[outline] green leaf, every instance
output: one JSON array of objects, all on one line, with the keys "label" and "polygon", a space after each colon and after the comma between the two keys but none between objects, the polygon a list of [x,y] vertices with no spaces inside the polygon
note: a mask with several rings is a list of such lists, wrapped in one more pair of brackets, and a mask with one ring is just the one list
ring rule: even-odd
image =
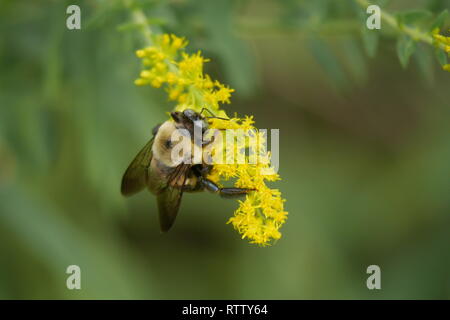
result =
[{"label": "green leaf", "polygon": [[448,10],[446,9],[440,13],[433,21],[429,30],[432,31],[436,28],[442,28],[449,14]]},{"label": "green leaf", "polygon": [[354,9],[359,21],[361,38],[365,52],[371,58],[375,56],[377,51],[379,39],[379,34],[380,36],[379,30],[371,30],[366,27],[367,15],[365,10],[361,10],[361,7],[356,2],[352,2],[353,4],[353,9]]},{"label": "green leaf", "polygon": [[367,69],[366,60],[363,52],[358,42],[355,38],[351,37],[347,37],[342,40],[342,50],[347,67],[352,77],[358,85],[366,84],[367,79]]},{"label": "green leaf", "polygon": [[[128,23],[124,23],[117,26],[116,28],[119,32],[126,31],[136,30],[145,27],[140,23],[130,22]],[[154,18],[150,18],[146,20],[148,24],[153,26],[156,25],[161,26],[167,23],[166,22],[164,19]]]},{"label": "green leaf", "polygon": [[327,43],[317,37],[309,39],[308,44],[313,56],[316,60],[318,64],[322,67],[326,74],[331,78],[331,82],[337,87],[341,89],[344,89],[348,82],[346,75],[341,66],[338,60]]},{"label": "green leaf", "polygon": [[414,55],[415,62],[417,63],[420,74],[421,73],[422,77],[420,77],[427,81],[426,82],[430,84],[433,83],[434,79],[434,73],[432,52],[424,44],[418,45],[416,53]]},{"label": "green leaf", "polygon": [[429,11],[425,10],[413,10],[405,12],[399,13],[396,15],[397,19],[399,25],[410,24],[427,19],[429,19],[432,15],[433,14]]},{"label": "green leaf", "polygon": [[443,66],[447,64],[447,54],[440,48],[435,48],[435,55],[437,59],[441,66]]},{"label": "green leaf", "polygon": [[366,52],[369,57],[374,57],[376,54],[378,46],[379,38],[379,31],[377,30],[368,30],[370,29],[364,27],[362,30],[361,34],[363,42],[364,47]]},{"label": "green leaf", "polygon": [[397,53],[401,64],[403,68],[406,68],[409,62],[409,59],[416,49],[416,44],[413,39],[405,35],[403,35],[398,39],[397,44]]}]

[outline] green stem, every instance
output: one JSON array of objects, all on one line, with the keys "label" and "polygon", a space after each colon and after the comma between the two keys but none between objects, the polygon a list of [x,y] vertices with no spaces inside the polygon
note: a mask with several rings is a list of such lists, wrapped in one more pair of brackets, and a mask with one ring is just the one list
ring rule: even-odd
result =
[{"label": "green stem", "polygon": [[[255,37],[282,36],[286,35],[286,33],[301,36],[309,36],[312,30],[300,30],[297,28],[287,28],[279,25],[273,22],[268,24],[264,19],[252,19],[245,17],[236,21],[236,30],[239,32],[240,36]],[[358,32],[359,25],[356,21],[338,20],[333,20],[333,21],[321,23],[320,25],[314,26],[314,32],[325,36],[342,35],[342,33]]]},{"label": "green stem", "polygon": [[139,25],[144,39],[145,40],[147,45],[152,45],[153,41],[152,40],[152,31],[148,22],[148,20],[145,14],[140,8],[134,7],[133,2],[132,0],[124,0],[124,3],[126,7],[130,9],[131,13],[132,20],[138,25]]},{"label": "green stem", "polygon": [[[414,28],[404,25],[399,25],[395,17],[391,14],[385,11],[381,10],[381,19],[389,25],[400,33],[406,34],[416,41],[420,41],[428,44],[432,46],[434,42],[431,35],[416,28]],[[361,7],[366,8],[372,4],[367,0],[355,0]],[[440,43],[438,47],[444,48]]]},{"label": "green stem", "polygon": [[264,214],[261,208],[259,206],[258,208],[257,206],[256,211],[260,217],[264,220],[266,219]]}]

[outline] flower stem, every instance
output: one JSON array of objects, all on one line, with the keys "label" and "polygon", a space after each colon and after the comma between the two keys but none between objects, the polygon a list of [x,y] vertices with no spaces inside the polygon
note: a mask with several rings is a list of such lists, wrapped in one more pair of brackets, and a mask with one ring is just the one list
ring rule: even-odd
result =
[{"label": "flower stem", "polygon": [[133,22],[140,26],[139,30],[140,30],[145,41],[147,45],[152,45],[153,41],[152,40],[152,31],[148,22],[148,20],[144,12],[139,8],[134,6],[133,1],[131,0],[124,0],[124,3],[126,7],[130,9]]},{"label": "flower stem", "polygon": [[[409,26],[403,25],[399,25],[395,17],[391,14],[385,11],[381,10],[381,19],[393,28],[400,33],[403,33],[411,37],[412,39],[426,43],[432,46],[434,42],[431,34],[422,31],[416,28],[413,28]],[[367,0],[355,0],[361,7],[366,8],[372,4]],[[444,46],[442,44],[438,44],[440,48],[444,49]]]}]

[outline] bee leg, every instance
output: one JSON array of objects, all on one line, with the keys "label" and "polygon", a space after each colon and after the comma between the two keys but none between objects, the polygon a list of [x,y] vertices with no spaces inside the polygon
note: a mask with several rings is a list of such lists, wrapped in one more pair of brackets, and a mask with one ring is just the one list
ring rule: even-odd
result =
[{"label": "bee leg", "polygon": [[201,169],[201,176],[204,177],[210,173],[213,167],[212,165],[203,165]]},{"label": "bee leg", "polygon": [[219,192],[220,196],[224,198],[236,198],[241,197],[254,190],[250,189],[240,188],[221,188]]},{"label": "bee leg", "polygon": [[200,183],[198,183],[194,186],[190,185],[185,185],[182,187],[182,191],[187,192],[197,192],[202,191],[204,190],[204,186]]},{"label": "bee leg", "polygon": [[207,146],[213,142],[214,142],[215,138],[214,140],[215,137],[213,135],[210,140],[202,141],[202,145],[203,147]]},{"label": "bee leg", "polygon": [[200,177],[204,177],[204,178],[209,174],[212,169],[212,166],[210,165],[194,165],[192,168],[192,170],[195,176]]},{"label": "bee leg", "polygon": [[200,179],[200,183],[204,186],[205,189],[213,193],[216,193],[225,198],[233,198],[240,197],[244,195],[245,195],[251,191],[253,191],[252,189],[238,188],[221,188],[216,184],[210,180],[201,177]]}]

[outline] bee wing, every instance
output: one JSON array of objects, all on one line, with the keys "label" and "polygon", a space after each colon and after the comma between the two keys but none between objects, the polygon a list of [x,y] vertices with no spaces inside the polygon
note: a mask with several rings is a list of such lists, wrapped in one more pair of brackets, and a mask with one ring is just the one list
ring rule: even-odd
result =
[{"label": "bee wing", "polygon": [[162,232],[167,232],[172,226],[176,218],[178,212],[182,197],[183,193],[183,189],[182,189],[185,184],[187,177],[187,173],[191,165],[181,164],[174,169],[174,170],[170,175],[168,179],[168,185],[157,197],[157,201],[159,213],[160,228]]},{"label": "bee wing", "polygon": [[164,191],[157,196],[157,201],[159,213],[160,228],[162,232],[167,232],[172,226],[176,218],[180,205],[183,192],[182,189],[170,187],[167,187]]},{"label": "bee wing", "polygon": [[121,193],[125,196],[129,196],[134,194],[142,190],[146,185],[148,171],[152,158],[152,153],[153,137],[142,149],[136,156],[127,169],[124,174],[122,178],[121,187]]}]

